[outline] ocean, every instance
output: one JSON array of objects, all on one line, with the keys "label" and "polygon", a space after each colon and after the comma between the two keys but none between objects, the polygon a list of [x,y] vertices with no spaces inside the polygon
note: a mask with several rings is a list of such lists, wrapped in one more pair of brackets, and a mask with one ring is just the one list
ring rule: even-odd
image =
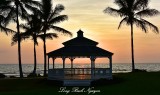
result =
[{"label": "ocean", "polygon": [[[0,73],[2,73],[8,76],[19,76],[19,71],[18,64],[0,64]],[[157,64],[153,63],[155,64],[148,63],[144,64],[146,63],[138,63],[140,64],[135,64],[136,69],[148,70],[146,71],[150,72],[155,71],[160,71],[160,64],[156,63]],[[124,64],[113,64],[113,73],[123,73],[130,72],[131,70],[131,62],[130,64],[128,63]],[[31,64],[23,64],[22,67],[24,75],[25,76],[26,76],[33,71],[33,66],[35,65]],[[77,68],[90,68],[90,64],[74,64],[74,66],[72,67]],[[43,74],[43,67],[44,65],[42,64],[38,64],[37,67],[37,73],[39,74]],[[106,67],[106,68],[110,65],[106,64],[96,64],[97,69],[98,68],[102,68]],[[55,64],[55,68],[62,68],[62,64]],[[70,64],[66,64],[66,67],[69,68],[71,67]],[[50,65],[50,68],[52,68],[52,65]]]}]

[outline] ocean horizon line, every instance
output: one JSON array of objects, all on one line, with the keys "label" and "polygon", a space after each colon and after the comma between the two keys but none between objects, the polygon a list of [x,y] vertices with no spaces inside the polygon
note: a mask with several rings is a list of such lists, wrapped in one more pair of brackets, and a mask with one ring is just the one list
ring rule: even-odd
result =
[{"label": "ocean horizon line", "polygon": [[[140,63],[134,63],[137,64],[160,64],[160,62],[158,63],[154,63],[148,62],[150,63],[143,62],[145,63],[142,62],[138,62]],[[19,63],[0,63],[0,65],[5,65],[9,64],[7,65],[12,64],[10,65],[14,64],[12,65],[16,64],[15,65]],[[23,63],[21,64],[23,65],[27,64],[26,65],[28,64],[29,65],[32,64],[31,65],[35,63]],[[112,63],[115,64],[132,64],[130,63]],[[92,64],[90,63],[73,63],[76,64]],[[42,64],[43,65],[45,63],[36,63],[40,65]],[[106,63],[94,63],[97,64],[106,64]],[[57,64],[63,64],[61,63],[54,63]],[[69,64],[71,63],[67,63],[65,64]],[[110,63],[107,63],[107,65],[108,64]],[[51,62],[50,64],[52,64]]]}]

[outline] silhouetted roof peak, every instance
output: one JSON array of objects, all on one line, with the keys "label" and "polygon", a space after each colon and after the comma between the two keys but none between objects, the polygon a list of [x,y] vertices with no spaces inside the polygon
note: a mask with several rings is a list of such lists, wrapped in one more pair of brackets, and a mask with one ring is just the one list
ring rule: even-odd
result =
[{"label": "silhouetted roof peak", "polygon": [[94,41],[83,36],[83,32],[84,33],[81,29],[77,32],[77,37],[63,43],[63,45],[68,46],[95,46],[99,43],[95,41]]}]

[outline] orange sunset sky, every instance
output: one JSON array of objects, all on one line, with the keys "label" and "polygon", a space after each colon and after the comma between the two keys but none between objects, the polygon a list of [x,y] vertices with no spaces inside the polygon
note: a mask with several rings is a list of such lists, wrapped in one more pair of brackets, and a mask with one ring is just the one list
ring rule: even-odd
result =
[{"label": "orange sunset sky", "polygon": [[[59,34],[59,38],[57,39],[51,40],[47,40],[47,52],[57,49],[63,46],[62,43],[63,42],[73,38],[77,36],[76,32],[80,29],[84,32],[84,36],[88,38],[96,41],[100,43],[99,44],[98,46],[102,48],[110,51],[114,53],[113,58],[113,63],[131,63],[131,51],[130,42],[131,44],[130,37],[130,29],[129,27],[124,25],[118,30],[117,28],[119,23],[121,19],[120,17],[114,17],[107,14],[104,14],[103,11],[108,6],[116,8],[115,3],[114,5],[114,0],[52,0],[55,2],[52,4],[63,4],[66,8],[64,12],[61,13],[69,16],[69,20],[56,25],[60,26],[72,32],[73,33],[73,37],[68,37],[61,34]],[[149,32],[145,34],[144,32],[134,26],[134,40],[135,48],[134,46],[135,52],[135,62],[138,63],[160,63],[160,34],[156,34],[149,30]],[[17,45],[11,46],[11,36],[13,35],[7,36],[4,33],[0,32],[0,64],[4,64],[13,63],[17,64],[18,62],[18,58]],[[33,64],[33,42],[29,40],[27,40],[22,42],[22,63],[25,64],[29,63]],[[43,42],[40,40],[38,40],[39,44],[37,48],[37,59],[38,63],[43,63]],[[154,8],[160,11],[160,1],[156,0],[150,0],[149,8]],[[145,18],[160,28],[160,15],[150,18]],[[16,28],[15,24],[10,24],[10,28],[14,29]],[[60,59],[55,62],[59,63],[61,61]],[[105,60],[98,60],[98,62],[102,62]],[[76,63],[81,62],[76,60]]]}]

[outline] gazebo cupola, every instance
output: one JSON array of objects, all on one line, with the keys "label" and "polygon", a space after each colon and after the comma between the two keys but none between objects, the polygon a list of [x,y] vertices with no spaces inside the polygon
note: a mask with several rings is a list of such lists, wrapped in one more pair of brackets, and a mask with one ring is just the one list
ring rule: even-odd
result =
[{"label": "gazebo cupola", "polygon": [[83,37],[83,31],[81,31],[81,28],[77,33],[77,37]]}]

